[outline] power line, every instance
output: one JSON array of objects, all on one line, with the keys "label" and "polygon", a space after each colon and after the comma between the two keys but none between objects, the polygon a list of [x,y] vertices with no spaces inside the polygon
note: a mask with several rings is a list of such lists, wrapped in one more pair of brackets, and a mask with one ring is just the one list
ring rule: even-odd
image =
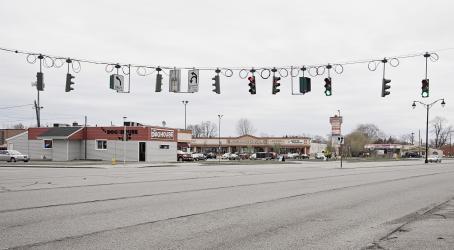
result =
[{"label": "power line", "polygon": [[8,106],[4,107],[0,107],[0,109],[9,109],[18,108],[30,106],[32,106],[35,104],[24,104],[24,105]]},{"label": "power line", "polygon": [[[111,62],[98,60],[86,59],[53,55],[8,48],[0,47],[0,50],[7,52],[26,55],[28,63],[35,63],[40,55],[44,58],[44,64],[48,67],[54,67],[61,68],[68,59],[78,64],[82,63],[95,64],[99,65],[128,67],[137,68],[137,71],[147,69],[155,69],[159,68],[168,70],[177,68],[178,69],[190,70],[196,68],[193,66],[184,66],[180,67],[174,66],[168,66],[146,65],[126,63]],[[393,56],[383,57],[371,59],[353,60],[334,63],[330,63],[333,67],[357,64],[363,64],[380,61],[384,58],[393,59],[397,60],[422,56],[426,53],[434,54],[438,57],[437,53],[445,51],[454,50],[454,47],[450,48],[446,48],[434,50],[429,50],[426,52],[418,52]],[[229,70],[233,70],[260,69],[271,69],[275,67],[268,66],[255,66],[253,67],[237,66],[228,67],[210,66],[208,67],[195,67],[200,70],[214,70],[218,69]],[[318,68],[326,66],[330,64],[305,64],[301,65],[281,66],[275,68],[289,70],[302,68],[304,66],[308,68]],[[113,70],[109,70],[110,73]]]}]

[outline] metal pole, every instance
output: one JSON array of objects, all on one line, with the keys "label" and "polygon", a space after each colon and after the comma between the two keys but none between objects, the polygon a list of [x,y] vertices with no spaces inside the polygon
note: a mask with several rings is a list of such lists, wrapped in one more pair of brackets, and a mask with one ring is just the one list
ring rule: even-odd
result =
[{"label": "metal pole", "polygon": [[127,117],[123,117],[124,127],[123,143],[123,162],[125,166],[126,158],[126,152],[125,154],[126,150],[126,124],[125,122]]},{"label": "metal pole", "polygon": [[85,116],[84,131],[84,137],[85,143],[84,141],[85,146],[84,155],[84,159],[87,160],[87,116]]},{"label": "metal pole", "polygon": [[187,111],[186,107],[189,102],[189,101],[186,100],[181,102],[184,104],[184,112],[185,110],[184,115],[184,127],[186,131],[187,127]]},{"label": "metal pole", "polygon": [[223,115],[218,114],[220,115],[218,115],[219,120],[218,125],[219,129],[217,130],[219,130],[218,137],[219,149],[218,147],[219,159],[219,163],[220,165],[221,157],[221,138],[220,140],[221,134],[221,119]]},{"label": "metal pole", "polygon": [[340,144],[340,167],[342,168],[343,167],[343,163],[342,150],[342,144]]},{"label": "metal pole", "polygon": [[450,146],[449,156],[452,156],[452,145],[451,136],[452,134],[451,133],[454,131],[450,131]]},{"label": "metal pole", "polygon": [[426,121],[426,138],[425,155],[425,163],[428,163],[428,127],[429,111],[430,105],[426,105],[427,112]]},{"label": "metal pole", "polygon": [[36,106],[37,110],[37,127],[40,127],[40,108],[41,110],[40,105],[40,92],[41,91],[37,90],[37,108]]},{"label": "metal pole", "polygon": [[418,131],[418,145],[419,143],[418,148],[418,154],[420,158],[421,155],[421,141],[420,128]]}]

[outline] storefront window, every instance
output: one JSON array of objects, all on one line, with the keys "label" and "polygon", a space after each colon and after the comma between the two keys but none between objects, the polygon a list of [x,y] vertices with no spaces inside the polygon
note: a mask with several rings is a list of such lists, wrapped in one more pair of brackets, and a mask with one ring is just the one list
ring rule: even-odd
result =
[{"label": "storefront window", "polygon": [[44,149],[52,149],[53,143],[53,141],[51,140],[44,140]]},{"label": "storefront window", "polygon": [[96,140],[96,149],[99,150],[106,150],[107,148],[107,140]]}]

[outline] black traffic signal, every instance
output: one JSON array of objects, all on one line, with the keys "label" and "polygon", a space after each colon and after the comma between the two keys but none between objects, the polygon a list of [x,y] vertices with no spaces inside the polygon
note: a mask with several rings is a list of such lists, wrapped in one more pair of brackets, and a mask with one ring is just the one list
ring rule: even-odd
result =
[{"label": "black traffic signal", "polygon": [[215,82],[211,85],[215,87],[213,90],[213,92],[218,93],[216,94],[220,94],[220,79],[219,75],[216,75],[211,79]]},{"label": "black traffic signal", "polygon": [[250,76],[248,77],[249,83],[250,84],[248,84],[250,88],[249,90],[250,94],[255,95],[256,93],[256,85],[255,76]]},{"label": "black traffic signal", "polygon": [[381,97],[384,97],[390,94],[390,91],[387,90],[391,88],[392,87],[388,84],[392,81],[389,79],[387,79],[383,78],[382,83],[382,88]]},{"label": "black traffic signal", "polygon": [[302,93],[304,94],[311,91],[311,78],[307,77],[300,77],[299,79],[300,89],[300,93]]},{"label": "black traffic signal", "polygon": [[162,75],[158,73],[156,76],[156,79],[155,92],[161,92],[162,90],[162,79],[163,79]]},{"label": "black traffic signal", "polygon": [[277,77],[273,76],[272,94],[274,95],[275,94],[279,92],[281,91],[278,88],[280,85],[279,81],[281,80],[281,77]]},{"label": "black traffic signal", "polygon": [[37,90],[39,91],[43,91],[44,89],[43,74],[42,72],[37,72]]},{"label": "black traffic signal", "polygon": [[72,75],[68,73],[66,76],[66,85],[65,92],[70,92],[70,91],[75,89],[70,86],[74,84],[75,83],[71,80],[76,77],[74,76],[72,76]]},{"label": "black traffic signal", "polygon": [[331,96],[332,94],[332,81],[331,77],[328,77],[324,79],[325,83],[324,88],[325,86],[325,90],[324,92],[326,96]]},{"label": "black traffic signal", "polygon": [[421,89],[422,89],[421,95],[424,99],[425,98],[429,97],[429,79],[423,79],[422,81],[422,85]]}]

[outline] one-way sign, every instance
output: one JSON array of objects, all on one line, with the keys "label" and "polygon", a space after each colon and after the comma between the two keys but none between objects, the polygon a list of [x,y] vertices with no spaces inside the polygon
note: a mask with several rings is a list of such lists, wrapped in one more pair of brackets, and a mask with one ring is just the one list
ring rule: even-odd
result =
[{"label": "one-way sign", "polygon": [[338,139],[338,144],[343,145],[344,143],[344,137],[342,136],[340,136],[336,139]]},{"label": "one-way sign", "polygon": [[188,70],[188,92],[192,93],[197,92],[198,92],[199,88],[199,71],[198,69]]}]

